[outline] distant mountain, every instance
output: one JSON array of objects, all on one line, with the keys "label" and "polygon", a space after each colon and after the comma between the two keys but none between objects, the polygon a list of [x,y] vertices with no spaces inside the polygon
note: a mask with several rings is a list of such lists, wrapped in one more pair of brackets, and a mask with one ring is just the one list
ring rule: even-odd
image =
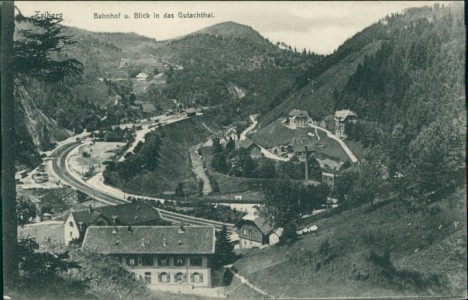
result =
[{"label": "distant mountain", "polygon": [[[64,82],[44,85],[38,84],[28,84],[24,86],[26,92],[34,98],[38,109],[48,118],[67,130],[78,132],[84,129],[93,130],[124,120],[138,119],[149,114],[131,103],[131,93],[136,92],[138,103],[150,103],[157,109],[153,113],[161,113],[174,105],[174,100],[187,106],[225,106],[223,115],[238,119],[244,119],[251,113],[266,113],[275,102],[273,100],[290,88],[299,74],[322,59],[322,56],[285,50],[271,43],[250,27],[232,22],[226,22],[209,27],[183,37],[166,41],[159,41],[133,33],[110,33],[92,32],[81,29],[66,27],[65,34],[70,34],[77,43],[56,54],[55,59],[62,60],[73,58],[83,63],[84,71],[82,76]],[[151,78],[158,73],[162,75],[162,83],[136,82],[134,77],[141,72],[148,74]]]},{"label": "distant mountain", "polygon": [[251,27],[233,22],[224,22],[222,23],[216,24],[200,30],[193,33],[194,35],[199,34],[207,34],[219,37],[230,39],[243,39],[255,42],[267,44],[267,40]]}]

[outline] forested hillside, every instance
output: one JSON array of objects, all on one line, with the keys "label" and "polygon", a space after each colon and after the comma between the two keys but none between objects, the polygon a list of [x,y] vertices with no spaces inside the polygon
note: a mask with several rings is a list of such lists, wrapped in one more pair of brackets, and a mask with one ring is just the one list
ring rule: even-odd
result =
[{"label": "forested hillside", "polygon": [[309,70],[296,81],[296,89],[289,95],[287,100],[262,121],[266,123],[293,108],[306,109],[316,119],[321,119],[339,109],[351,109],[357,113],[360,122],[347,128],[349,138],[360,142],[366,147],[372,147],[372,156],[366,159],[374,162],[391,177],[396,176],[403,178],[399,182],[420,197],[426,194],[452,190],[463,182],[464,144],[466,117],[464,82],[465,50],[465,36],[462,5],[441,6],[437,4],[433,7],[411,8],[400,14],[394,14],[370,26],[347,41],[334,53]]},{"label": "forested hillside", "polygon": [[362,121],[349,128],[350,137],[366,145],[383,146],[383,154],[377,155],[389,168],[390,174],[400,173],[407,176],[407,184],[421,194],[438,192],[445,189],[449,191],[463,182],[465,154],[464,145],[466,118],[464,82],[465,48],[465,33],[463,23],[463,11],[459,5],[446,8],[433,8],[409,9],[402,15],[395,15],[384,19],[390,29],[389,38],[375,55],[367,58],[359,66],[342,91],[336,95],[336,108],[349,108],[356,111]]},{"label": "forested hillside", "polygon": [[165,46],[158,49],[155,54],[184,67],[183,71],[171,73],[169,84],[164,90],[164,94],[170,98],[175,98],[191,105],[199,105],[210,106],[242,101],[240,114],[245,115],[252,113],[266,113],[274,102],[275,97],[291,87],[297,75],[302,73],[306,68],[317,63],[322,57],[318,55],[284,50],[273,44],[249,27],[231,22],[215,25],[184,37],[170,41]]},{"label": "forested hillside", "polygon": [[[264,113],[281,102],[283,96],[292,86],[298,74],[319,61],[323,57],[313,54],[282,49],[271,43],[250,27],[230,22],[215,25],[189,35],[167,41],[159,41],[132,33],[97,33],[75,28],[62,27],[60,36],[67,36],[72,42],[61,50],[51,54],[52,58],[58,61],[75,59],[83,65],[83,72],[75,77],[45,85],[33,78],[23,78],[24,88],[44,115],[59,126],[72,132],[78,133],[85,129],[90,131],[128,120],[135,120],[148,115],[144,113],[139,103],[150,103],[156,108],[153,113],[159,114],[173,106],[174,100],[187,106],[217,106],[227,115],[233,116],[237,119],[244,119],[251,113]],[[166,83],[156,85],[150,82],[142,82],[143,90],[136,87],[135,76],[143,71],[151,77],[158,74],[162,75]],[[26,156],[37,156],[29,151],[35,147],[39,147],[44,150],[53,146],[53,142],[46,145],[31,145],[24,149]],[[127,65],[121,67],[121,61],[128,61]],[[133,92],[138,93],[135,100]]]},{"label": "forested hillside", "polygon": [[354,36],[336,51],[300,77],[288,99],[262,120],[264,124],[288,112],[292,108],[306,109],[316,119],[322,119],[340,109],[350,109],[358,114],[358,122],[346,124],[347,140],[357,141],[370,151],[360,162],[341,172],[331,193],[341,205],[331,213],[298,221],[305,227],[313,225],[319,227],[316,235],[302,236],[294,243],[261,251],[252,251],[235,263],[235,268],[253,284],[277,297],[376,297],[435,296],[458,297],[466,296],[466,228],[458,224],[466,224],[465,208],[466,204],[465,158],[466,154],[465,59],[465,28],[462,4],[442,5],[436,4],[432,7],[412,8],[385,18]]}]

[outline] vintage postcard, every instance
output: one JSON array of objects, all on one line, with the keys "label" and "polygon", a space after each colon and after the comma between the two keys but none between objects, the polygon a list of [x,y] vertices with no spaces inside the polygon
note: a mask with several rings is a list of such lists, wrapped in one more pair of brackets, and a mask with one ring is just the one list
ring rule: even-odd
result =
[{"label": "vintage postcard", "polygon": [[2,133],[3,299],[277,299],[442,297],[463,298],[467,297],[466,206],[466,31],[464,2],[452,1],[236,2],[43,1],[2,1]]}]

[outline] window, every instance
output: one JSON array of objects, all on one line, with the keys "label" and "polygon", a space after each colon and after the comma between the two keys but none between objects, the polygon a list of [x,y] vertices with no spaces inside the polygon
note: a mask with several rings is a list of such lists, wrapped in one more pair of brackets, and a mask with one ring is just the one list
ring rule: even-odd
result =
[{"label": "window", "polygon": [[193,266],[202,266],[202,257],[198,256],[194,257],[191,257],[190,260],[190,265]]},{"label": "window", "polygon": [[185,282],[185,275],[183,273],[179,272],[180,273],[176,273],[175,276],[175,282],[180,283]]},{"label": "window", "polygon": [[161,266],[169,266],[169,258],[165,257],[159,257],[158,260],[158,265]]},{"label": "window", "polygon": [[193,273],[192,276],[192,282],[195,283],[199,283],[203,282],[203,274],[199,273]]},{"label": "window", "polygon": [[152,266],[154,265],[154,261],[152,256],[143,256],[142,259],[142,265],[145,266]]},{"label": "window", "polygon": [[74,223],[71,221],[70,220],[69,225],[70,227],[74,227]]},{"label": "window", "polygon": [[151,284],[151,272],[145,272],[144,276],[144,280],[146,284]]},{"label": "window", "polygon": [[130,266],[134,266],[136,265],[136,261],[135,257],[127,257],[126,260],[127,265]]},{"label": "window", "polygon": [[178,257],[174,259],[174,265],[177,266],[184,266],[186,262],[186,259],[182,257]]},{"label": "window", "polygon": [[158,276],[159,278],[159,282],[170,282],[170,278],[168,274],[169,273],[163,272],[161,274],[160,272]]},{"label": "window", "polygon": [[138,258],[137,262],[138,260],[138,265],[142,265],[142,258],[140,257],[138,257]]}]

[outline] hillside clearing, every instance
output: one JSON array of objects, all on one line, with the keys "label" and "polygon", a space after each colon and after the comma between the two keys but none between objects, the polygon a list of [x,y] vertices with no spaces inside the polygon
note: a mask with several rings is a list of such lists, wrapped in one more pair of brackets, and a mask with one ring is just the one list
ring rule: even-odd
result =
[{"label": "hillside clearing", "polygon": [[[290,144],[294,138],[302,138],[307,137],[309,133],[316,135],[315,134],[315,129],[310,127],[306,128],[291,129],[283,125],[280,118],[267,125],[254,131],[251,135],[251,139],[256,143],[266,148],[271,148],[275,146]],[[311,138],[317,146],[316,154],[320,157],[328,157],[336,159],[343,162],[349,161],[349,157],[338,142],[327,136],[325,132],[319,129],[317,132],[320,138],[318,142],[316,138]]]}]

